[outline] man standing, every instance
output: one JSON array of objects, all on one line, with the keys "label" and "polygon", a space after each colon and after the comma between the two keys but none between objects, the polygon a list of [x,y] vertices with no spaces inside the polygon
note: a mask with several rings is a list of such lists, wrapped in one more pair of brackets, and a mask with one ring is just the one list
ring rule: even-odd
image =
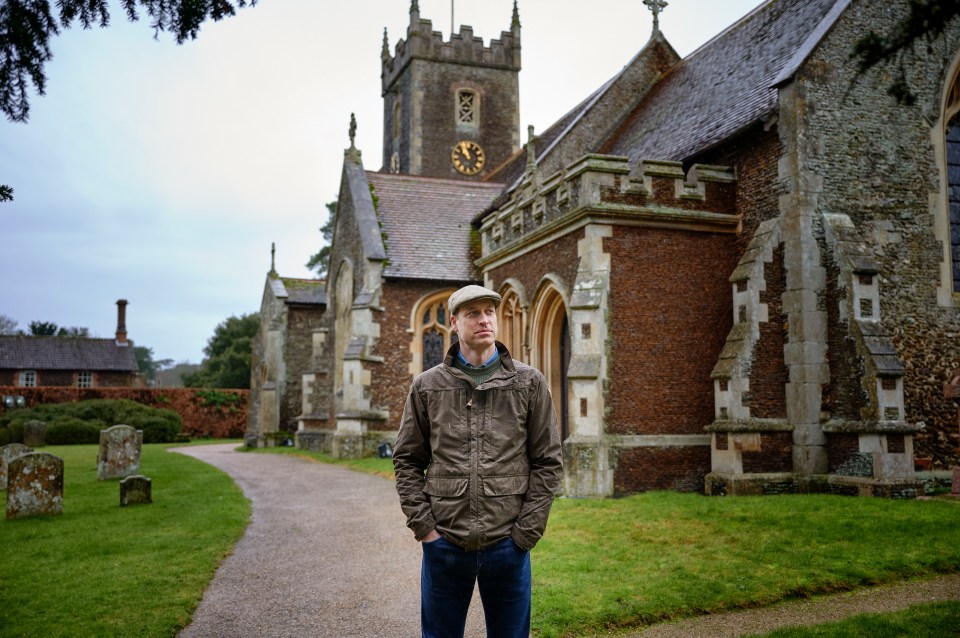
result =
[{"label": "man standing", "polygon": [[498,293],[472,284],[454,292],[447,304],[459,341],[450,348],[443,363],[419,375],[413,382],[406,402],[393,459],[399,496],[408,525],[422,544],[421,601],[422,634],[424,638],[462,637],[475,582],[479,588],[489,638],[528,638],[530,625],[531,576],[529,552],[544,533],[552,500],[562,481],[562,457],[554,407],[543,375],[534,368],[512,360],[505,346],[496,341]]}]

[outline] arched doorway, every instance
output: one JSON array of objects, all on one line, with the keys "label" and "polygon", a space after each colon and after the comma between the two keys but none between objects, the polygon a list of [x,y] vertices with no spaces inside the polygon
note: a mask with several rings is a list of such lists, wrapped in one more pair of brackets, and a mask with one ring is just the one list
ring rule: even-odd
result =
[{"label": "arched doorway", "polygon": [[567,371],[570,359],[570,335],[565,302],[559,290],[553,283],[548,283],[541,290],[537,297],[532,314],[533,336],[533,363],[547,378],[556,409],[561,440],[565,440],[569,435],[568,390]]}]

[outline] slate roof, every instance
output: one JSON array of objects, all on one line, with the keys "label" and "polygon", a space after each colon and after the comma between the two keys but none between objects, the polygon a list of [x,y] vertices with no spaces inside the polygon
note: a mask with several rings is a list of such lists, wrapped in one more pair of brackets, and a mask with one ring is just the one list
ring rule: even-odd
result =
[{"label": "slate roof", "polygon": [[280,278],[287,294],[286,303],[290,304],[305,305],[322,305],[327,305],[326,284],[325,280],[311,279]]},{"label": "slate roof", "polygon": [[847,4],[848,0],[769,0],[681,61],[646,95],[625,123],[599,151],[608,154],[629,156],[632,160],[649,159],[682,161],[728,138],[776,111],[778,96],[776,82],[784,80],[808,54]]},{"label": "slate roof", "polygon": [[377,202],[377,213],[384,233],[388,261],[384,269],[384,277],[452,281],[475,281],[481,278],[472,261],[477,257],[472,247],[471,219],[490,205],[503,188],[503,184],[484,183],[372,172],[368,170],[367,175]]},{"label": "slate roof", "polygon": [[138,369],[132,344],[119,347],[114,339],[79,338],[44,336],[0,336],[0,369],[70,370],[79,371],[115,371],[136,373]]}]

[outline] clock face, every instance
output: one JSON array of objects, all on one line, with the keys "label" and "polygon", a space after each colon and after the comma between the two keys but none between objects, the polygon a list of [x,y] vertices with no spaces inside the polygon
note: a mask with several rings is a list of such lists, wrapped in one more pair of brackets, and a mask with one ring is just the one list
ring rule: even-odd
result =
[{"label": "clock face", "polygon": [[453,147],[451,157],[452,162],[456,170],[462,174],[467,175],[474,175],[480,172],[484,165],[485,159],[483,150],[476,142],[464,140],[459,142]]},{"label": "clock face", "polygon": [[390,173],[396,174],[400,172],[400,160],[398,152],[394,152],[391,157],[390,164]]}]

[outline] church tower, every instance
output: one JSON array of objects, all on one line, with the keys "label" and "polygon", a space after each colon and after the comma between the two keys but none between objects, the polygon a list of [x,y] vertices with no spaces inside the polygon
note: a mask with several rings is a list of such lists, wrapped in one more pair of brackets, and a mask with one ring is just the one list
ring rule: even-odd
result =
[{"label": "church tower", "polygon": [[391,55],[385,30],[382,54],[382,90],[384,109],[383,152],[383,171],[425,176],[479,181],[520,149],[519,120],[520,21],[515,0],[510,31],[504,31],[485,48],[482,38],[474,37],[472,27],[461,25],[459,34],[452,34],[449,42],[444,42],[442,33],[433,30],[431,21],[420,18],[418,1],[412,0],[406,40],[400,39]]}]

